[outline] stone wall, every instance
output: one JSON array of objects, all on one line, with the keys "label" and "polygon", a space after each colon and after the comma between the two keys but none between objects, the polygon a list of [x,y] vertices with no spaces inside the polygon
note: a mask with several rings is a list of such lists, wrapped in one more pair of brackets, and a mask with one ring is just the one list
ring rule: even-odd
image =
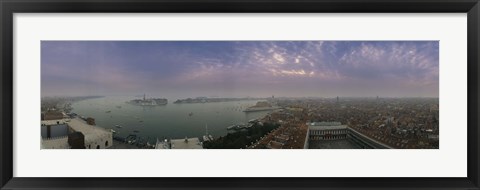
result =
[{"label": "stone wall", "polygon": [[68,136],[62,136],[60,137],[46,138],[41,140],[41,148],[44,149],[69,149],[70,147],[68,143]]}]

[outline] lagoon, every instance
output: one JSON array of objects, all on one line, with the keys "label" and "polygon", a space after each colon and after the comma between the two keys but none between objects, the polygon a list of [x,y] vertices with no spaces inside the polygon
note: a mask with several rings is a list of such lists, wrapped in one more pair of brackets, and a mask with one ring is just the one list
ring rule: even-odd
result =
[{"label": "lagoon", "polygon": [[[169,104],[160,106],[139,106],[126,103],[128,101],[137,98],[131,97],[110,96],[79,101],[72,104],[72,112],[81,116],[94,118],[97,126],[109,129],[114,129],[118,136],[125,137],[132,133],[142,137],[151,139],[150,142],[153,143],[153,139],[160,138],[170,138],[201,137],[207,132],[214,137],[225,136],[228,132],[226,127],[235,124],[248,122],[249,120],[263,117],[269,113],[269,111],[252,112],[242,112],[246,108],[255,105],[258,100],[232,101],[228,102],[194,103],[174,104],[175,99],[168,99]],[[121,128],[114,127],[117,125],[121,126]]]}]

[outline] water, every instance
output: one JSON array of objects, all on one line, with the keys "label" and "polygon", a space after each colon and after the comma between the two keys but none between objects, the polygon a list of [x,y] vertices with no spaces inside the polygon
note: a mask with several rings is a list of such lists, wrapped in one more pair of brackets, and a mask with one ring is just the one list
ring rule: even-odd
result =
[{"label": "water", "polygon": [[[255,112],[244,113],[243,110],[248,107],[256,104],[257,101],[241,101],[206,103],[182,104],[172,104],[176,99],[168,99],[169,104],[162,106],[138,106],[125,103],[136,97],[105,97],[103,98],[89,99],[77,102],[72,104],[73,112],[81,116],[94,118],[97,126],[117,131],[117,135],[124,137],[130,134],[135,134],[146,138],[149,137],[152,139],[161,138],[171,138],[202,137],[206,132],[206,124],[208,127],[208,133],[215,137],[223,136],[228,133],[225,127],[235,124],[248,122],[250,120],[262,117],[269,113],[269,111]],[[119,124],[122,128],[114,127]],[[138,133],[134,133],[134,130],[140,131]]]}]

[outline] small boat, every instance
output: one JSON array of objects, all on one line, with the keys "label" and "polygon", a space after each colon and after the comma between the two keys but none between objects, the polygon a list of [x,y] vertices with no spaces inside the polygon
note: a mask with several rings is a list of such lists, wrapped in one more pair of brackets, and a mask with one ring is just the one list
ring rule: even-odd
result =
[{"label": "small boat", "polygon": [[143,120],[138,121],[141,122],[143,122]]},{"label": "small boat", "polygon": [[192,116],[193,114],[193,112],[191,112],[190,111],[189,116]]},{"label": "small boat", "polygon": [[135,133],[136,133],[140,132],[137,130],[132,131]]},{"label": "small boat", "polygon": [[116,133],[116,131],[112,129],[109,130],[113,133]]},{"label": "small boat", "polygon": [[227,130],[232,130],[236,128],[236,125],[232,125],[228,127],[227,126]]},{"label": "small boat", "polygon": [[120,128],[121,128],[123,127],[119,125],[115,125],[115,127]]},{"label": "small boat", "polygon": [[112,111],[109,110],[104,113],[110,113]]},{"label": "small boat", "polygon": [[244,128],[248,128],[247,127],[245,124],[241,123],[233,125],[232,125],[228,127],[227,126],[227,130],[239,130]]}]

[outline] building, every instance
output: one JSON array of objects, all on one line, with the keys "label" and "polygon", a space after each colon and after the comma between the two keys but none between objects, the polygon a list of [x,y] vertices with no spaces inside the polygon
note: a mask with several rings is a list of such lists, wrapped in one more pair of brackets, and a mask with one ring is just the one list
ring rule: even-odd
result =
[{"label": "building", "polygon": [[79,143],[83,143],[85,149],[103,149],[111,147],[113,142],[113,136],[112,132],[106,129],[88,124],[87,122],[79,118],[75,118],[71,119],[47,120],[41,121],[41,126],[42,130],[41,137],[41,149],[69,149],[73,147],[78,146]]},{"label": "building", "polygon": [[41,120],[59,120],[64,118],[64,114],[63,116],[62,112],[54,110],[49,110],[41,114]]},{"label": "building", "polygon": [[310,122],[312,123],[307,123],[307,124],[309,128],[309,140],[327,140],[346,139],[347,137],[347,126],[345,125],[341,125],[341,123],[337,122]]},{"label": "building", "polygon": [[68,143],[71,149],[85,149],[85,136],[80,132],[73,132],[68,135]]},{"label": "building", "polygon": [[166,139],[162,141],[161,142],[158,138],[156,144],[155,149],[203,149],[203,145],[200,141],[199,138],[189,138],[185,137],[185,139],[169,139],[171,140]]},{"label": "building", "polygon": [[305,143],[304,148],[323,149],[391,149],[391,147],[362,134],[346,125],[343,125],[339,122],[312,122],[307,124],[309,128],[308,130]]},{"label": "building", "polygon": [[271,141],[267,144],[267,148],[272,149],[282,149],[284,144],[280,142],[275,141]]}]

